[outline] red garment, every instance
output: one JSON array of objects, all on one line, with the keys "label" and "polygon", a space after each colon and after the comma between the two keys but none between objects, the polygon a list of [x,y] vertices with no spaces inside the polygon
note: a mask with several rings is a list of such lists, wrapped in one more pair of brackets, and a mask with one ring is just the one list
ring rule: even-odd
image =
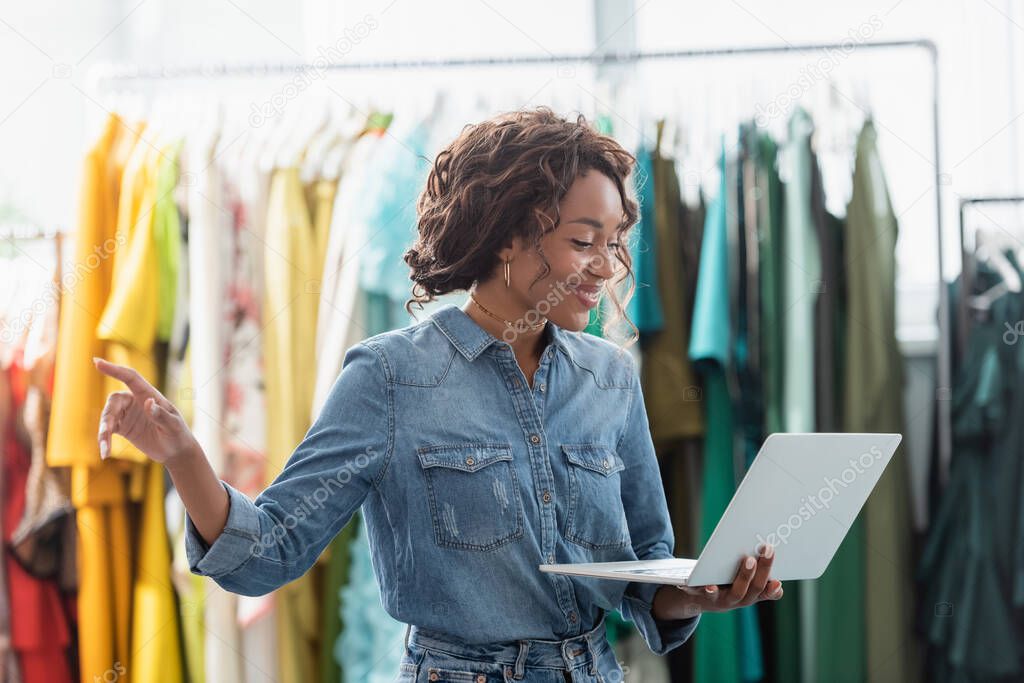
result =
[{"label": "red garment", "polygon": [[10,609],[11,646],[18,658],[24,683],[58,683],[72,680],[67,651],[70,639],[66,613],[62,606],[60,591],[54,581],[38,579],[26,573],[6,547],[24,512],[27,476],[30,463],[30,450],[17,438],[14,420],[25,400],[27,388],[27,375],[22,364],[22,349],[17,349],[8,371],[12,396],[11,409],[3,425],[3,522],[4,558]]}]

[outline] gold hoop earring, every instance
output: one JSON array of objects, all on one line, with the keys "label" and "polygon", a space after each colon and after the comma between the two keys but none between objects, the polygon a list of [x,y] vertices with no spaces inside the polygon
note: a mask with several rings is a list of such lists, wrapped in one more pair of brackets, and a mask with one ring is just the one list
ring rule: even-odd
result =
[{"label": "gold hoop earring", "polygon": [[506,288],[510,288],[510,261],[506,260],[504,264],[504,279]]}]

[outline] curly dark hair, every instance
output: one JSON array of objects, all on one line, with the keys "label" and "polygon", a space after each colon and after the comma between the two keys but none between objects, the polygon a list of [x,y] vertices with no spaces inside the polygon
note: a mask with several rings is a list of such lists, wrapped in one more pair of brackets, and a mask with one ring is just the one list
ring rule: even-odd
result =
[{"label": "curly dark hair", "polygon": [[[405,302],[405,310],[412,316],[411,304],[422,305],[450,292],[470,289],[473,284],[491,277],[499,262],[498,251],[518,236],[535,246],[546,268],[534,282],[546,276],[551,269],[539,245],[542,237],[557,228],[561,220],[557,206],[576,178],[594,169],[613,181],[620,195],[625,217],[616,231],[621,243],[640,216],[631,176],[637,159],[612,138],[599,132],[580,113],[573,122],[555,114],[548,106],[531,109],[505,112],[483,122],[465,126],[459,136],[437,155],[417,204],[418,238],[402,258],[411,267],[412,297]],[[637,332],[624,310],[636,287],[628,248],[619,248],[617,258],[626,268],[607,290],[616,308],[616,315],[602,324],[606,331],[622,318]],[[627,278],[630,283],[621,303],[615,290]]]}]

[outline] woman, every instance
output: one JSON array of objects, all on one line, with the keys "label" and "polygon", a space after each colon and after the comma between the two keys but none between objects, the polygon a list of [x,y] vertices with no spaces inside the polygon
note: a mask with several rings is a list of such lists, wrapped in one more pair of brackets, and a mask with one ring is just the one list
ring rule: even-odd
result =
[{"label": "woman", "polygon": [[742,563],[731,586],[695,589],[541,573],[538,564],[671,558],[673,535],[635,364],[630,354],[602,338],[580,333],[603,292],[623,314],[613,288],[633,274],[624,241],[639,213],[629,187],[634,158],[613,140],[594,131],[581,115],[573,123],[541,109],[513,112],[468,128],[437,157],[418,205],[418,240],[405,255],[415,286],[406,308],[456,290],[470,291],[464,306],[444,305],[424,321],[371,337],[349,349],[325,406],[279,476],[253,501],[218,479],[175,407],[132,369],[97,360],[98,370],[124,381],[130,391],[110,395],[97,434],[104,454],[114,433],[122,434],[169,471],[187,510],[187,551],[192,570],[239,594],[262,595],[302,575],[362,505],[384,607],[394,618],[409,624],[399,680],[621,681],[622,672],[604,635],[603,613],[616,607],[633,620],[651,650],[661,655],[690,637],[702,612],[725,610],[783,596],[780,582],[770,579],[771,547]]}]

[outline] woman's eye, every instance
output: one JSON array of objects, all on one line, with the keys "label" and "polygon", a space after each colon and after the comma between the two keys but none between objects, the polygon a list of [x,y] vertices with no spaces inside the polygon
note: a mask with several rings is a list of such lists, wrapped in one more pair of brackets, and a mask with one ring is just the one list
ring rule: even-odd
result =
[{"label": "woman's eye", "polygon": [[593,243],[583,241],[575,239],[571,240],[578,246],[583,247],[587,247],[592,246]]}]

